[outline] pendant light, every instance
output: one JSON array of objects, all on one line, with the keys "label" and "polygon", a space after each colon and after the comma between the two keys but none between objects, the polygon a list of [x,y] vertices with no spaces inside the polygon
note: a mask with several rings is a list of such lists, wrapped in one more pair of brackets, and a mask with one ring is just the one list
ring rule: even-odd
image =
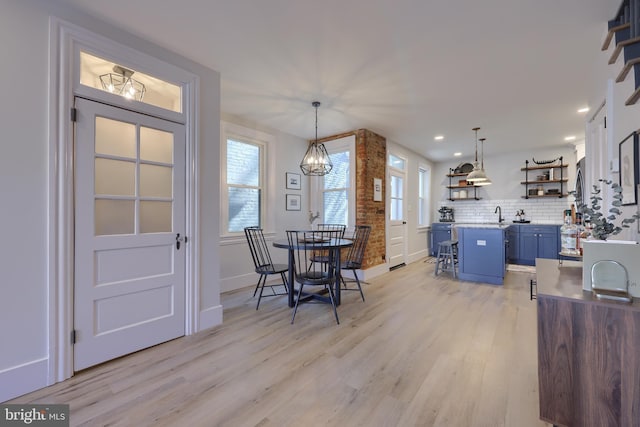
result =
[{"label": "pendant light", "polygon": [[318,108],[322,103],[315,101],[311,103],[315,110],[315,139],[309,146],[300,164],[300,167],[304,175],[321,176],[328,174],[332,170],[333,166],[330,158],[324,145],[318,142]]},{"label": "pendant light", "polygon": [[483,152],[484,140],[485,142],[486,138],[480,138],[481,146],[481,171],[484,175],[486,180],[482,181],[478,181],[474,182],[474,185],[478,186],[482,186],[491,185],[492,181],[488,178],[485,171],[484,172]]},{"label": "pendant light", "polygon": [[474,166],[472,172],[467,176],[466,181],[470,182],[475,185],[478,185],[479,182],[486,181],[487,179],[486,175],[483,169],[478,161],[477,142],[478,142],[477,133],[480,128],[476,126],[476,128],[471,129],[475,131],[475,140],[476,138],[475,147],[475,157]]},{"label": "pendant light", "polygon": [[103,88],[103,90],[120,95],[128,99],[135,99],[141,102],[146,92],[146,88],[144,84],[132,78],[132,75],[136,72],[115,64],[113,68],[113,73],[104,74],[99,77]]}]

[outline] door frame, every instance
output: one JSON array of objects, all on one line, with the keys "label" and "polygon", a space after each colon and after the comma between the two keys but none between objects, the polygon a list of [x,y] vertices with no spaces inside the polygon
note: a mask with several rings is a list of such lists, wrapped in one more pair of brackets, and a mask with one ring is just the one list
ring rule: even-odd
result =
[{"label": "door frame", "polygon": [[[200,290],[198,286],[200,268],[198,242],[199,229],[198,206],[199,183],[197,179],[199,143],[198,97],[199,77],[193,73],[55,17],[50,17],[49,91],[48,218],[48,244],[47,248],[48,268],[48,363],[47,384],[53,384],[73,376],[73,346],[71,339],[73,328],[74,246],[74,126],[70,119],[70,112],[77,95],[108,103],[113,105],[113,97],[102,96],[101,91],[76,85],[79,73],[79,48],[83,49],[98,55],[173,82],[181,82],[183,93],[182,113],[163,112],[156,107],[145,105],[136,105],[136,110],[183,123],[186,131],[186,235],[191,238],[186,246],[185,281],[185,335],[191,335],[199,329]],[[130,103],[115,106],[131,109]]]},{"label": "door frame", "polygon": [[[390,209],[391,191],[391,179],[392,171],[398,175],[402,175],[403,181],[403,187],[402,191],[403,201],[402,209],[403,209],[404,224],[402,225],[403,241],[403,263],[398,265],[406,264],[408,259],[408,235],[407,194],[408,180],[407,182],[408,172],[408,158],[404,156],[389,150],[386,155],[385,163],[386,165],[386,188],[390,191],[386,191],[386,195],[385,199],[386,209]],[[390,250],[391,248],[391,221],[390,214],[390,210],[385,219],[386,225],[386,234],[387,238],[385,243],[386,261],[387,266],[389,266],[391,262]],[[389,156],[392,155],[403,160],[405,165],[405,169],[399,169],[389,165]]]}]

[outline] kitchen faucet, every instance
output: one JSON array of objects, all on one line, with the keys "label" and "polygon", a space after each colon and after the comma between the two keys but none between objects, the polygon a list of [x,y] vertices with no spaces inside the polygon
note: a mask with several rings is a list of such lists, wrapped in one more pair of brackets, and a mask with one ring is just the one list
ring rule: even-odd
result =
[{"label": "kitchen faucet", "polygon": [[505,220],[504,219],[502,216],[501,207],[498,205],[494,211],[494,213],[499,213],[499,223],[501,223]]}]

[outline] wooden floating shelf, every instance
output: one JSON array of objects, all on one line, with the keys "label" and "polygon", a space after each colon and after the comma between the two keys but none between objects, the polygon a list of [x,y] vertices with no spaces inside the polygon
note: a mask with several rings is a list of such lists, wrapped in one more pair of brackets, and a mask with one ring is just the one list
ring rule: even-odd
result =
[{"label": "wooden floating shelf", "polygon": [[445,188],[452,189],[461,189],[472,188],[476,188],[479,186],[467,185],[465,186],[448,186]]},{"label": "wooden floating shelf", "polygon": [[467,197],[465,198],[450,198],[447,200],[453,201],[470,200],[479,200],[483,198],[477,197]]},{"label": "wooden floating shelf", "polygon": [[561,179],[534,181],[522,181],[521,184],[536,184],[555,183],[568,182],[568,178],[563,178],[565,179]]},{"label": "wooden floating shelf", "polygon": [[523,196],[521,197],[525,199],[532,198],[541,198],[550,197],[559,198],[563,198],[568,196],[568,194],[546,194],[542,195],[535,195]]},{"label": "wooden floating shelf", "polygon": [[460,177],[469,175],[469,173],[455,173],[453,174],[448,174],[445,176],[450,177]]},{"label": "wooden floating shelf", "polygon": [[567,164],[563,164],[561,165],[537,165],[526,167],[521,168],[521,171],[534,170],[546,169],[555,168],[567,168],[568,166]]}]

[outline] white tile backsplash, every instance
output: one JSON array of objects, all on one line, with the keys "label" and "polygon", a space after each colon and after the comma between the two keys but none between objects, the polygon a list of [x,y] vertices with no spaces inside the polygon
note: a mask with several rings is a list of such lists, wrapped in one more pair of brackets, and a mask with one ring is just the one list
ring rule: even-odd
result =
[{"label": "white tile backsplash", "polygon": [[563,211],[571,208],[571,201],[567,198],[521,199],[488,200],[448,201],[441,201],[439,207],[444,206],[453,207],[455,222],[460,223],[498,222],[498,213],[493,213],[498,205],[502,210],[502,215],[506,222],[510,223],[516,219],[515,215],[518,210],[523,209],[525,213],[525,219],[537,224],[563,224]]}]

